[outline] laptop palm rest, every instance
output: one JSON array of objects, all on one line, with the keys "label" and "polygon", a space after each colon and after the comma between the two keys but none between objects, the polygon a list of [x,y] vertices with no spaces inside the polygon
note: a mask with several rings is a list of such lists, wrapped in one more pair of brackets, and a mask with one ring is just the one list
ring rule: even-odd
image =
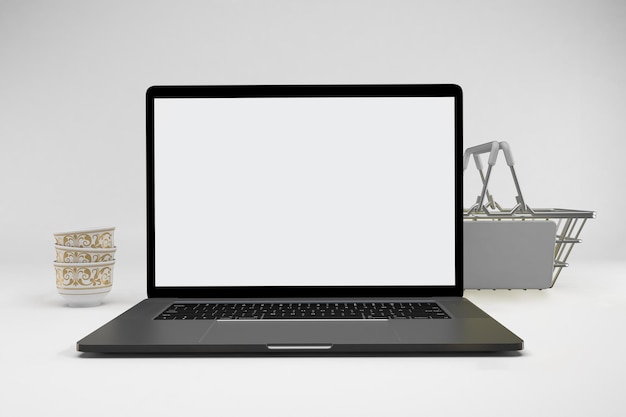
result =
[{"label": "laptop palm rest", "polygon": [[329,349],[334,344],[361,344],[396,343],[400,340],[387,320],[373,321],[284,321],[264,320],[246,321],[232,320],[230,321],[217,321],[201,339],[199,343],[222,344],[242,344],[265,345],[270,349]]}]

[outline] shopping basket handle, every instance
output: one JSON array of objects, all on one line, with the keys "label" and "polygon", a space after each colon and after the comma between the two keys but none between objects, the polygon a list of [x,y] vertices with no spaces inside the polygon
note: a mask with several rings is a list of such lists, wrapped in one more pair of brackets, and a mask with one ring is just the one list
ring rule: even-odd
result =
[{"label": "shopping basket handle", "polygon": [[[474,154],[474,158],[477,168],[482,171],[482,165],[479,158],[477,156],[480,154],[490,152],[488,163],[491,166],[495,165],[497,158],[498,152],[500,148],[500,143],[496,141],[492,141],[484,144],[474,146],[466,149],[463,156],[463,171],[466,170],[468,165],[470,156]],[[508,143],[506,146],[508,147]]]},{"label": "shopping basket handle", "polygon": [[[482,210],[487,211],[487,209],[483,204],[485,197],[488,193],[487,188],[489,181],[492,167],[496,162],[498,151],[502,150],[505,156],[506,162],[510,168],[515,187],[518,194],[516,198],[517,204],[514,208],[510,210],[509,215],[516,212],[529,213],[535,213],[526,203],[523,197],[514,167],[514,161],[510,147],[508,143],[504,141],[500,142],[493,141],[483,144],[468,148],[464,154],[463,165],[463,170],[466,170],[469,160],[470,155],[473,155],[477,168],[480,172],[483,180],[483,187],[481,193],[478,197],[476,203],[468,210],[468,214],[476,210]],[[489,166],[485,177],[483,177],[481,161],[478,154],[490,152],[489,160],[488,162]]]},{"label": "shopping basket handle", "polygon": [[510,146],[507,142],[503,141],[499,142],[499,146],[502,151],[503,151],[506,161],[507,165],[510,167],[514,166],[514,160],[511,151]]}]

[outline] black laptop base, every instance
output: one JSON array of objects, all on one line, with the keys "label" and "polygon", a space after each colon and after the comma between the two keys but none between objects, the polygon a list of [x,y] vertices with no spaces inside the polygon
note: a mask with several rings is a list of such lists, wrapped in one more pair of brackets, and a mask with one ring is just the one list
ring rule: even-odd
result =
[{"label": "black laptop base", "polygon": [[[523,341],[467,300],[455,298],[433,299],[450,315],[451,319],[324,320],[158,320],[159,315],[173,303],[194,303],[207,300],[151,299],[145,300],[78,342],[77,350],[81,352],[127,354],[177,354],[279,356],[302,355],[306,356],[335,355],[401,355],[439,353],[467,353],[516,351],[523,349]],[[459,340],[459,334],[464,335],[465,340]],[[135,324],[139,321],[143,323],[140,328]]]}]

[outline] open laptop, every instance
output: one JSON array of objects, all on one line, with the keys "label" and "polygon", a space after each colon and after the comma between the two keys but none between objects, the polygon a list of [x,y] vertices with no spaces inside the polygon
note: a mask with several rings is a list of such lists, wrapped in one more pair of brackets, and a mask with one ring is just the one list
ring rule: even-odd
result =
[{"label": "open laptop", "polygon": [[276,86],[154,86],[147,91],[147,170],[148,298],[78,342],[77,351],[108,353],[177,353],[277,355],[405,354],[423,352],[485,352],[521,350],[524,342],[462,296],[462,89],[455,85],[280,85]]}]

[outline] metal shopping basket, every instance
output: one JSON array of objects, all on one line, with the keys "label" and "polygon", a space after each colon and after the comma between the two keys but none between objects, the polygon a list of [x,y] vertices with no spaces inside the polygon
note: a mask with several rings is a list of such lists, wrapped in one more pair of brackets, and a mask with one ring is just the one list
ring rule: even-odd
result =
[{"label": "metal shopping basket", "polygon": [[[579,237],[587,220],[595,217],[595,212],[591,211],[562,209],[532,208],[528,206],[523,197],[515,171],[513,158],[508,143],[495,141],[468,148],[463,155],[463,167],[464,173],[472,155],[482,182],[482,189],[474,204],[463,212],[464,242],[464,276],[465,288],[478,289],[541,289],[553,287],[562,271],[575,244],[582,242]],[[489,180],[500,150],[503,152],[517,191],[516,204],[512,209],[503,209],[488,191]],[[484,153],[489,153],[487,169],[485,174],[480,156]]]}]

